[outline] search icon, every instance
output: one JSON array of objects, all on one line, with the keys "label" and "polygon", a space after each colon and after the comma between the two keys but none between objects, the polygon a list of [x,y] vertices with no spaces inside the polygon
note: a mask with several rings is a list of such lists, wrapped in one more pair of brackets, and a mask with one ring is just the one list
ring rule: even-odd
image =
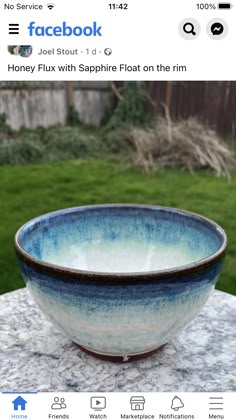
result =
[{"label": "search icon", "polygon": [[196,36],[196,33],[194,29],[194,25],[190,22],[188,22],[184,24],[183,29],[186,34],[191,34],[195,36]]},{"label": "search icon", "polygon": [[192,18],[185,18],[180,22],[178,28],[180,36],[186,40],[193,40],[197,39],[201,31],[201,29],[200,25],[196,19]]}]

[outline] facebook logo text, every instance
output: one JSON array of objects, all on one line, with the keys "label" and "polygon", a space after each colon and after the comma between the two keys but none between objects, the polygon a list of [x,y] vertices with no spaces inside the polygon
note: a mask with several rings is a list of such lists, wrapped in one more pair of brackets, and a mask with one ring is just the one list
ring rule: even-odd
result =
[{"label": "facebook logo text", "polygon": [[102,36],[102,26],[98,26],[97,22],[95,21],[89,26],[77,26],[71,27],[64,21],[61,26],[36,26],[35,21],[31,21],[28,27],[29,32],[29,36],[50,36],[48,37],[57,36],[74,36],[78,37],[82,36],[91,37]]}]

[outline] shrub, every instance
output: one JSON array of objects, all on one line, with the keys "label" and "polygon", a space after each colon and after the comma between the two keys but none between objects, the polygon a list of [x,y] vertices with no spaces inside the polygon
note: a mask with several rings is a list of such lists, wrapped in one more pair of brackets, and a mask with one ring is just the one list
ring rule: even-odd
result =
[{"label": "shrub", "polygon": [[15,134],[15,138],[0,138],[0,164],[19,164],[39,162],[43,162],[81,158],[100,153],[101,149],[101,139],[88,131],[73,127],[55,127],[47,129],[39,127],[41,128],[34,130],[22,129],[19,133]]},{"label": "shrub", "polygon": [[75,106],[69,106],[67,113],[66,121],[67,125],[72,126],[72,127],[75,126],[81,125],[80,118],[78,111],[73,107]]},{"label": "shrub", "polygon": [[5,113],[1,113],[0,116],[0,136],[1,138],[1,134],[6,134],[11,133],[11,129],[7,123],[7,117]]},{"label": "shrub", "polygon": [[235,161],[233,155],[221,138],[217,135],[215,131],[205,126],[195,118],[173,122],[169,119],[159,118],[152,127],[146,129],[134,127],[129,130],[128,137],[133,147],[133,161],[147,171],[157,168],[164,167],[174,167],[185,168],[191,171],[200,168],[209,168],[213,170],[217,176],[223,175],[229,177],[231,171],[235,166]]},{"label": "shrub", "polygon": [[118,103],[115,109],[111,115],[107,125],[109,129],[120,127],[123,125],[144,126],[150,121],[150,117],[146,111],[146,101],[145,92],[142,86],[142,82],[134,81],[129,81],[124,84],[123,92],[119,94],[119,98]]},{"label": "shrub", "polygon": [[42,145],[38,142],[32,141],[27,139],[19,141],[17,141],[14,139],[2,139],[0,142],[0,164],[17,164],[34,163],[40,161],[43,155],[43,149]]}]

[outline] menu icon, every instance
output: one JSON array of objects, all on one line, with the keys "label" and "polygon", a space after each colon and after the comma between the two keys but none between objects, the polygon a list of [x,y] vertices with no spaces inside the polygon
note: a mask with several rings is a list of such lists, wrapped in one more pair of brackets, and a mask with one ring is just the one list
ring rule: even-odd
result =
[{"label": "menu icon", "polygon": [[223,410],[223,397],[209,397],[209,409],[212,410]]},{"label": "menu icon", "polygon": [[11,34],[18,35],[19,33],[19,24],[11,23],[9,25],[9,34]]}]

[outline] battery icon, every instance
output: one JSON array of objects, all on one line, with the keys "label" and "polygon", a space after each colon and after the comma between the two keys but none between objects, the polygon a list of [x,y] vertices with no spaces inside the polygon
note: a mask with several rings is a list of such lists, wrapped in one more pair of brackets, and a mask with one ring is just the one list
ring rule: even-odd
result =
[{"label": "battery icon", "polygon": [[232,4],[230,3],[218,3],[218,9],[231,9],[232,8]]}]

